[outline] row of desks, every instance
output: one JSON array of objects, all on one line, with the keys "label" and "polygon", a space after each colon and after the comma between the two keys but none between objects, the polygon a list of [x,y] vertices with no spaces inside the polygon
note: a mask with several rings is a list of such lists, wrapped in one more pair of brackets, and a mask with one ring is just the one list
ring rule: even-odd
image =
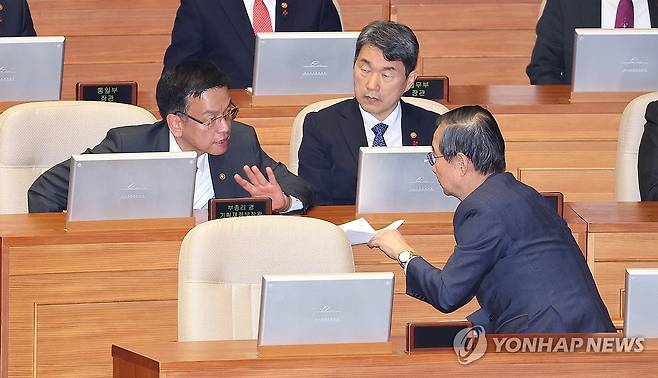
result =
[{"label": "row of desks", "polygon": [[[108,349],[115,342],[136,343],[177,340],[177,271],[179,246],[190,226],[170,226],[152,229],[135,229],[127,231],[65,231],[64,214],[0,215],[1,288],[1,359],[3,376],[108,376],[113,368]],[[565,217],[587,259],[603,298],[613,319],[621,316],[625,267],[658,267],[658,255],[653,247],[658,239],[658,203],[574,203],[565,207]],[[451,314],[442,314],[426,304],[404,295],[404,279],[397,263],[364,246],[355,246],[354,254],[356,271],[391,271],[397,274],[392,331],[394,336],[402,336],[407,322],[458,320],[478,307],[474,302]],[[451,213],[429,214],[385,214],[366,216],[377,229],[400,217],[407,220],[400,230],[431,263],[443,265],[454,247]],[[319,207],[308,214],[338,224],[353,219],[355,215],[352,207]]]},{"label": "row of desks", "polygon": [[[393,352],[389,354],[358,354],[272,357],[259,355],[254,340],[207,342],[176,342],[113,346],[114,377],[120,378],[161,377],[217,377],[221,376],[268,377],[350,376],[365,377],[436,376],[543,376],[547,377],[566,376],[579,376],[586,377],[607,375],[624,376],[655,376],[658,372],[658,351],[655,346],[655,340],[645,340],[645,349],[641,352],[599,353],[590,352],[496,353],[495,342],[490,342],[483,357],[467,365],[461,365],[452,349],[405,353],[404,337],[393,337]],[[586,335],[551,335],[556,340],[560,337],[576,336],[585,339]]]},{"label": "row of desks", "polygon": [[[615,102],[572,102],[569,86],[494,85],[490,86],[454,86],[450,88],[450,98],[446,105],[451,108],[467,104],[480,104],[490,109],[498,121],[506,144],[507,170],[519,179],[541,191],[558,191],[564,193],[566,201],[606,201],[613,200],[617,132],[622,112],[628,101],[619,99]],[[245,90],[231,90],[232,99],[240,108],[238,120],[254,126],[264,150],[275,159],[287,164],[289,159],[291,130],[294,118],[303,107],[319,99],[319,96],[253,96]],[[153,99],[141,103],[144,107],[157,115],[157,106]],[[11,103],[0,103],[0,111],[6,109]],[[67,156],[62,156],[54,161],[64,160]],[[77,153],[90,146],[83,146]]]}]

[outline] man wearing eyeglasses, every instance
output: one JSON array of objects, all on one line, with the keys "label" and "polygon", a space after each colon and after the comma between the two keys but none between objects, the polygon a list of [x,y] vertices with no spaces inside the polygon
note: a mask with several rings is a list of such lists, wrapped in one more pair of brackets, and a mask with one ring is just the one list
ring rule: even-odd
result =
[{"label": "man wearing eyeglasses", "polygon": [[[239,109],[231,102],[228,90],[228,77],[212,63],[188,60],[164,72],[157,85],[156,97],[162,120],[151,125],[127,126],[109,130],[105,139],[92,149],[88,149],[85,153],[169,152],[194,151],[198,154],[194,198],[194,209],[204,208],[212,197],[231,198],[253,196],[263,196],[271,198],[273,211],[280,213],[295,211],[304,211],[310,206],[311,190],[306,182],[288,171],[284,165],[271,159],[261,148],[254,129],[247,125],[234,121]],[[68,160],[48,170],[35,181],[28,192],[28,207],[30,212],[57,212],[67,208],[69,164]]]},{"label": "man wearing eyeglasses", "polygon": [[505,170],[504,139],[492,114],[480,106],[469,106],[455,109],[443,115],[441,123],[435,132],[428,160],[445,193],[462,200],[453,217],[455,249],[443,268],[436,268],[423,259],[404,239],[397,230],[379,231],[369,243],[369,247],[379,247],[389,258],[397,260],[406,272],[406,294],[429,303],[442,312],[452,312],[466,304],[475,296],[482,309],[468,317],[470,321],[485,328],[488,333],[533,333],[614,332],[615,328],[601,299],[585,260],[567,225],[534,189],[518,181]]}]

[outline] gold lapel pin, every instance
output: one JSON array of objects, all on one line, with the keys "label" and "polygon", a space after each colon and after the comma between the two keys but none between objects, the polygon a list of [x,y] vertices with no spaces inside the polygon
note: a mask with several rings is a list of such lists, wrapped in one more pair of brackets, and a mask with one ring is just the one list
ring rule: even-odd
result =
[{"label": "gold lapel pin", "polygon": [[417,133],[414,131],[413,130],[410,134],[410,137],[413,139],[417,138]]},{"label": "gold lapel pin", "polygon": [[218,177],[220,178],[218,179],[224,181],[226,179],[226,175],[222,172],[223,173],[220,173]]}]

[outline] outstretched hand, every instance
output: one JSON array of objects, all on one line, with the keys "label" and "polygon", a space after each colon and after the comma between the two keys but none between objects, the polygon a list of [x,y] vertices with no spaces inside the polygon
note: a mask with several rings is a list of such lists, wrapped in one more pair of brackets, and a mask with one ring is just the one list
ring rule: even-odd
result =
[{"label": "outstretched hand", "polygon": [[239,174],[235,174],[234,178],[237,183],[252,196],[269,197],[272,201],[272,209],[275,211],[283,210],[288,208],[290,204],[290,200],[283,192],[277,181],[273,171],[270,167],[266,167],[267,179],[262,173],[257,166],[250,166],[245,165],[243,169],[247,179],[242,178]]},{"label": "outstretched hand", "polygon": [[383,251],[390,259],[397,259],[399,254],[405,250],[413,251],[412,247],[408,244],[406,242],[398,230],[381,230],[375,234],[372,239],[367,243],[370,248],[376,247]]}]

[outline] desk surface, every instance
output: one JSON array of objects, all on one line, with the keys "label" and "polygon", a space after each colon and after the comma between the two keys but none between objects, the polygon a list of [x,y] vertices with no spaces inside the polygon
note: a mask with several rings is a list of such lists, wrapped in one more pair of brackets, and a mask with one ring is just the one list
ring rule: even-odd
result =
[{"label": "desk surface", "polygon": [[[521,85],[464,85],[450,87],[450,101],[446,103],[449,108],[467,104],[477,104],[486,105],[495,113],[618,113],[622,112],[627,102],[602,103],[598,102],[570,103],[570,86],[564,85],[547,85],[543,86]],[[230,91],[233,102],[241,108],[239,118],[246,117],[273,116],[294,116],[305,105],[257,107],[253,105],[253,99],[251,94],[245,90],[236,89]],[[158,111],[154,99],[141,103],[141,106],[157,115]],[[12,106],[23,102],[0,102],[0,112]],[[285,95],[280,101],[285,102]]]},{"label": "desk surface", "polygon": [[[169,342],[113,345],[112,350],[114,361],[114,377],[196,376],[303,376],[327,375],[338,376],[425,376],[439,373],[450,376],[467,373],[470,377],[479,374],[508,376],[512,374],[552,376],[566,375],[575,376],[588,376],[599,375],[603,372],[615,372],[630,376],[636,374],[658,374],[658,352],[651,347],[637,353],[493,353],[494,347],[490,342],[484,357],[467,366],[460,365],[452,348],[437,351],[408,354],[404,353],[404,338],[393,338],[393,353],[377,355],[311,356],[258,357],[255,340],[196,342]],[[646,345],[651,346],[653,340],[648,340]]]},{"label": "desk surface", "polygon": [[577,202],[568,204],[583,220],[587,222],[589,232],[658,232],[658,201],[647,201],[645,202],[595,202],[583,203]]}]

